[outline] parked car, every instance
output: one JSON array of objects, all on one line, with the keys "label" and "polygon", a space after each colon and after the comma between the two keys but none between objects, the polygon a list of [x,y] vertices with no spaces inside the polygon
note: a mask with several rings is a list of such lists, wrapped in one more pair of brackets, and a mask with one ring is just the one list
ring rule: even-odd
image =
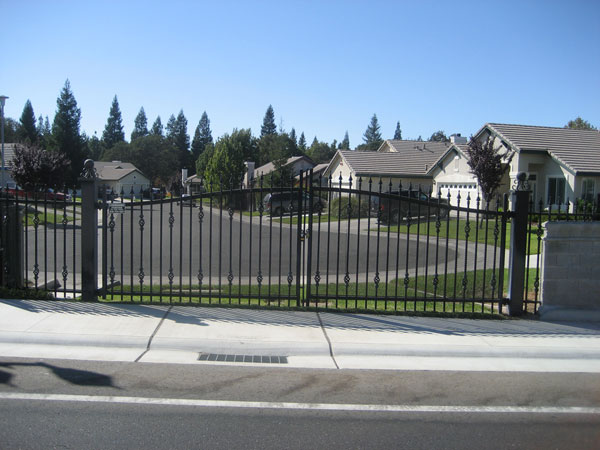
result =
[{"label": "parked car", "polygon": [[[117,196],[110,187],[105,187],[106,198],[108,201],[112,201]],[[104,198],[103,191],[103,187],[98,188],[98,199],[102,199]]]},{"label": "parked car", "polygon": [[165,193],[162,189],[158,188],[148,188],[150,189],[145,189],[143,192],[143,198],[146,199],[150,199],[157,200],[165,198]]},{"label": "parked car", "polygon": [[[264,197],[263,202],[264,211],[274,216],[279,216],[285,213],[290,214],[298,211],[298,192],[279,192],[269,193]],[[317,212],[324,209],[326,201],[317,196],[313,196],[313,211]],[[303,196],[302,207],[305,212],[309,210],[310,195],[304,191]]]},{"label": "parked car", "polygon": [[444,218],[448,215],[449,207],[447,199],[434,197],[430,198],[427,194],[416,190],[403,190],[383,193],[392,195],[392,197],[371,196],[371,215],[379,218],[380,222],[386,224],[398,224],[403,219],[410,217],[436,216],[438,210],[438,201],[439,207],[440,217]]},{"label": "parked car", "polygon": [[23,189],[14,183],[9,183],[7,187],[3,192],[3,196],[10,198],[26,199],[30,201],[58,201],[62,202],[71,200],[70,194],[56,191],[51,188],[46,189],[26,190]]}]

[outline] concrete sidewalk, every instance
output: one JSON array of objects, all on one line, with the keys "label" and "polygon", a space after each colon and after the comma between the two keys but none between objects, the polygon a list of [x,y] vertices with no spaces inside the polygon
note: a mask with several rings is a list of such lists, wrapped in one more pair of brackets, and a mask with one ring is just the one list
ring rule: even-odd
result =
[{"label": "concrete sidewalk", "polygon": [[584,372],[600,373],[600,323],[553,323],[528,320],[483,320],[428,318],[340,313],[258,310],[229,308],[87,303],[52,301],[0,300],[0,356],[197,364],[252,364],[264,366],[357,369]]}]

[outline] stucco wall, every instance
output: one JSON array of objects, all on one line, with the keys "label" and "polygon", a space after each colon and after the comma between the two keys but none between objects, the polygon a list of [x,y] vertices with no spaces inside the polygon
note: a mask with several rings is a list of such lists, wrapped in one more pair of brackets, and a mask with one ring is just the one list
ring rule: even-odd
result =
[{"label": "stucco wall", "polygon": [[[541,291],[542,307],[539,314],[545,319],[584,320],[600,320],[600,222],[546,222],[545,227],[545,234],[542,244]],[[578,313],[582,316],[576,319],[573,315]]]}]

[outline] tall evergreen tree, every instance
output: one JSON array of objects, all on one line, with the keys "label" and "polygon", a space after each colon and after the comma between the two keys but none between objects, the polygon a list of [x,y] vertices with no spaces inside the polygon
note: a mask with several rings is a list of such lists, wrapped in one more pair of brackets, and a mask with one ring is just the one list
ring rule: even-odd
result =
[{"label": "tall evergreen tree", "polygon": [[38,120],[38,129],[37,127],[38,137],[39,141],[38,142],[40,147],[45,149],[48,148],[51,142],[52,132],[48,116],[44,119],[41,114]]},{"label": "tall evergreen tree", "polygon": [[307,146],[306,139],[304,133],[305,132],[302,132],[298,142],[298,147],[301,152],[304,153],[307,151]]},{"label": "tall evergreen tree", "polygon": [[163,136],[163,127],[161,119],[159,114],[156,119],[151,128],[150,133],[152,135],[159,136]]},{"label": "tall evergreen tree", "polygon": [[77,181],[78,176],[82,169],[85,158],[83,143],[80,133],[81,110],[77,107],[77,103],[72,91],[68,78],[57,100],[57,110],[54,119],[52,129],[52,136],[55,149],[63,153],[71,162],[66,179],[70,183],[74,185]]},{"label": "tall evergreen tree", "polygon": [[344,149],[348,150],[350,149],[350,145],[348,131],[346,131],[343,139],[339,146],[339,149]]},{"label": "tall evergreen tree", "polygon": [[380,146],[383,142],[380,131],[380,126],[379,126],[376,114],[374,114],[371,119],[371,121],[365,132],[363,136],[364,144],[362,147],[363,150],[372,151],[376,151]]},{"label": "tall evergreen tree", "polygon": [[292,128],[289,134],[290,139],[292,140],[295,146],[297,146],[297,138],[295,128]]},{"label": "tall evergreen tree", "polygon": [[268,135],[273,135],[277,133],[277,128],[275,122],[274,110],[270,104],[266,112],[263,120],[263,124],[261,128],[261,138]]},{"label": "tall evergreen tree", "polygon": [[196,128],[193,140],[192,139],[191,149],[194,161],[196,161],[206,148],[206,146],[213,143],[212,133],[210,127],[210,121],[207,115],[206,111],[204,111],[198,124]]},{"label": "tall evergreen tree", "polygon": [[393,140],[401,140],[402,138],[402,134],[400,124],[400,123],[398,120],[396,127]]},{"label": "tall evergreen tree", "polygon": [[36,144],[38,140],[39,135],[36,126],[36,120],[33,108],[31,103],[29,99],[28,99],[25,104],[22,114],[20,118],[20,126],[18,131],[19,141],[31,144]]},{"label": "tall evergreen tree", "polygon": [[167,124],[166,131],[166,137],[178,150],[178,156],[181,168],[187,167],[191,167],[191,155],[189,151],[189,136],[187,133],[187,120],[184,115],[183,110],[180,110],[178,116],[171,115]]},{"label": "tall evergreen tree", "polygon": [[115,94],[112,103],[106,125],[102,137],[103,144],[108,149],[112,148],[116,144],[125,140],[121,114],[117,98]]},{"label": "tall evergreen tree", "polygon": [[142,106],[135,119],[134,124],[134,128],[131,134],[131,141],[149,134],[147,126],[147,118],[143,107]]}]

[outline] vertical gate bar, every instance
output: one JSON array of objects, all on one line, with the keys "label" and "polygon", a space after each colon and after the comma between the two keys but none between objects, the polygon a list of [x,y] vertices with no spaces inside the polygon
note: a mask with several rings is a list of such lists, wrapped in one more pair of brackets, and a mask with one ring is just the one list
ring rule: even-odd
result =
[{"label": "vertical gate bar", "polygon": [[407,230],[406,235],[406,246],[405,269],[405,274],[403,282],[404,284],[404,305],[405,303],[404,309],[407,310],[408,306],[408,297],[409,275],[409,265],[410,243],[410,228],[412,223],[411,216],[411,208],[410,193],[411,187],[409,184],[409,197],[405,200],[407,204],[406,225]]},{"label": "vertical gate bar", "polygon": [[[448,273],[448,265],[449,247],[450,225],[450,221],[451,215],[450,213],[452,209],[450,208],[451,202],[451,196],[450,189],[448,189],[447,196],[448,203],[449,209],[446,219],[445,253],[444,264],[444,272],[443,295],[443,312],[446,312],[447,289]],[[458,227],[458,221],[457,224]]]},{"label": "vertical gate bar", "polygon": [[325,303],[325,307],[328,308],[329,302],[329,293],[330,289],[329,284],[330,260],[331,228],[331,205],[333,198],[333,178],[331,173],[328,180],[329,191],[328,192],[329,195],[328,208],[327,239],[326,262],[326,272]]},{"label": "vertical gate bar", "polygon": [[[262,247],[263,225],[264,204],[263,203],[263,175],[261,174],[259,181],[259,194],[258,198],[259,226],[258,255],[258,271],[257,275],[258,295],[258,303],[260,306],[262,295],[262,283],[263,279],[262,270]],[[254,212],[254,192],[252,189],[251,194],[251,214],[250,218],[252,219]],[[250,222],[250,241],[252,241],[252,222]],[[252,259],[252,254],[250,249],[249,255]],[[249,280],[251,280],[251,274],[249,271]],[[250,187],[254,186],[253,180]]]},{"label": "vertical gate bar", "polygon": [[[76,244],[76,225],[77,219],[76,221],[76,216],[74,216],[73,221],[72,245],[73,251],[73,292],[74,293],[73,297],[75,297],[75,292],[77,291],[76,286],[77,271],[76,254],[77,245]],[[73,201],[73,208],[75,211],[75,201]]]},{"label": "vertical gate bar", "polygon": [[[269,186],[269,192],[271,205],[269,211],[269,234],[268,257],[268,291],[267,296],[269,301],[271,300],[272,290],[271,291],[272,285],[272,245],[273,223],[273,207],[274,209],[273,200],[273,178],[271,174]],[[264,175],[261,174],[261,184],[263,181]]]},{"label": "vertical gate bar", "polygon": [[[164,202],[162,197],[159,208],[159,294],[160,302],[163,303],[163,297],[162,293],[163,289],[163,278],[162,280],[163,272],[163,232],[164,224],[163,226],[164,218]],[[162,190],[161,192],[161,198],[162,196]]]},{"label": "vertical gate bar", "polygon": [[[178,291],[179,295],[179,302],[182,303],[183,301],[183,202],[182,191],[183,187],[181,185],[179,204],[179,262],[179,287]],[[193,205],[191,197],[189,200],[190,204],[189,206],[191,215],[192,204]]]},{"label": "vertical gate bar", "polygon": [[[529,256],[531,253],[531,242],[532,224],[532,220],[533,200],[531,197],[528,203],[527,224],[526,258],[525,275],[525,290],[524,301],[526,305],[529,303],[528,296],[529,298],[529,279],[530,261]],[[574,205],[575,209],[575,220],[577,220],[577,200]],[[536,309],[535,300],[534,302],[534,310]]]},{"label": "vertical gate bar", "polygon": [[[480,216],[480,206],[481,198],[478,192],[476,199],[476,206],[475,229],[475,239],[474,262],[473,278],[472,307],[472,312],[475,312],[476,284],[477,276],[477,261],[479,241],[479,232],[480,222],[479,224]],[[483,303],[481,312],[483,312]]]},{"label": "vertical gate bar", "polygon": [[145,224],[143,210],[143,202],[144,204],[143,197],[140,206],[140,212],[139,219],[138,223],[140,228],[140,268],[138,273],[138,277],[140,285],[140,302],[144,301],[143,300],[143,285],[144,281],[143,258],[143,254],[144,232],[144,226]]},{"label": "vertical gate bar", "polygon": [[[498,259],[497,255],[499,247],[499,243],[500,229],[499,225],[500,209],[500,199],[499,194],[496,198],[496,205],[494,217],[494,243],[493,258],[492,273],[492,277],[490,281],[491,289],[491,299],[495,299],[496,292],[498,279],[497,278],[497,267]],[[498,312],[501,313],[502,311],[502,304],[501,301],[498,305]],[[498,270],[503,270],[503,268],[499,268]]]},{"label": "vertical gate bar", "polygon": [[[239,196],[240,202],[239,219],[240,223],[239,232],[239,242],[238,281],[238,304],[241,304],[242,282],[242,251],[243,229],[243,219],[244,199],[248,198],[246,193],[242,184],[240,182],[240,191]],[[250,206],[250,232],[249,239],[250,243],[249,258],[249,273],[248,282],[251,283],[251,263],[252,259],[251,246],[252,239],[251,234],[251,225],[253,210],[252,206]],[[252,205],[252,182],[250,179],[250,205]],[[250,296],[248,296],[248,303],[250,303]]]},{"label": "vertical gate bar", "polygon": [[44,290],[46,290],[48,285],[48,251],[47,244],[48,238],[47,240],[48,220],[47,212],[48,198],[48,194],[47,189],[44,189],[43,200],[44,198],[44,228],[43,232],[44,236]]},{"label": "vertical gate bar", "polygon": [[[387,309],[388,304],[388,295],[389,273],[389,264],[390,242],[390,230],[393,224],[393,220],[388,220],[388,225],[386,235],[386,267],[384,297],[385,295],[384,306],[384,310]],[[388,188],[388,192],[391,197],[392,187],[392,182],[390,177]],[[390,205],[392,204],[392,200],[390,197]],[[390,215],[391,213],[391,206],[390,208]]]},{"label": "vertical gate bar", "polygon": [[[371,230],[371,216],[367,223],[367,234],[366,253],[365,284],[365,294],[364,304],[366,310],[367,308],[367,302],[369,283],[369,266],[370,252]],[[369,214],[371,214],[373,197],[372,192],[372,178],[370,177],[368,182],[369,190],[368,204]],[[378,222],[381,212],[381,198],[376,195],[377,201],[377,208],[376,219]]]},{"label": "vertical gate bar", "polygon": [[199,288],[199,304],[202,304],[203,296],[202,297],[203,279],[204,275],[203,274],[202,260],[203,258],[202,243],[204,239],[203,236],[203,221],[204,217],[203,196],[203,183],[201,178],[200,189],[200,197],[198,217],[199,236],[198,241],[198,254],[199,264],[197,276]]},{"label": "vertical gate bar", "polygon": [[[315,281],[315,307],[318,308],[318,304],[319,286],[321,277],[319,269],[320,267],[320,258],[321,228],[321,222],[323,210],[322,203],[317,213],[318,214],[317,235],[317,243],[316,248],[317,252],[316,257],[316,267],[314,279]],[[321,201],[323,197],[322,185],[323,177],[321,172],[318,178],[318,190],[320,199]]]},{"label": "vertical gate bar", "polygon": [[110,271],[110,288],[111,300],[114,300],[114,290],[115,278],[114,255],[114,234],[115,222],[114,213],[111,212],[110,219],[110,258],[111,262]]},{"label": "vertical gate bar", "polygon": [[542,246],[542,238],[543,234],[542,221],[542,213],[543,203],[540,198],[539,205],[538,214],[537,218],[538,222],[536,233],[537,237],[538,249],[536,260],[536,272],[534,284],[535,304],[535,311],[537,314],[539,288],[540,282],[540,262]]},{"label": "vertical gate bar", "polygon": [[500,237],[501,241],[500,248],[501,249],[500,253],[498,293],[499,298],[500,302],[500,311],[503,303],[504,289],[505,264],[506,242],[507,225],[507,221],[510,216],[510,212],[508,210],[508,195],[504,193],[503,200],[503,212],[501,218],[501,228]]},{"label": "vertical gate bar", "polygon": [[212,263],[213,235],[213,197],[214,183],[210,181],[209,186],[210,191],[209,198],[209,219],[210,217],[209,226],[209,238],[208,242],[209,250],[208,268],[209,274],[209,283],[208,287],[209,295],[209,304],[212,304]]},{"label": "vertical gate bar", "polygon": [[108,227],[107,220],[107,204],[106,187],[102,186],[103,197],[102,200],[102,263],[101,271],[102,281],[101,295],[102,293],[102,299],[106,300],[106,288],[108,283],[107,270],[107,254],[108,250],[107,245],[108,240],[107,237],[107,231]]},{"label": "vertical gate bar", "polygon": [[352,178],[350,174],[349,179],[348,206],[347,230],[346,235],[346,258],[344,282],[345,284],[345,307],[348,308],[349,284],[350,279],[349,274],[349,264],[350,256],[349,252],[350,246],[350,234],[352,210]]},{"label": "vertical gate bar", "polygon": [[[377,222],[376,246],[375,263],[375,275],[374,280],[375,294],[374,309],[377,310],[378,304],[378,298],[379,280],[380,282],[379,273],[379,262],[380,244],[381,226],[381,222],[379,219]],[[381,206],[382,200],[382,180],[380,177],[378,185],[379,206]],[[388,223],[390,218],[390,211],[389,211],[391,203],[389,198],[385,200],[388,202]]]},{"label": "vertical gate bar", "polygon": [[[57,205],[59,200],[55,197],[53,204],[53,259],[53,273],[54,285],[53,294],[56,299],[58,286],[57,269],[57,210]],[[18,221],[18,209],[16,206],[16,216]],[[63,195],[63,201],[67,195],[63,189],[64,197]]]},{"label": "vertical gate bar", "polygon": [[[456,311],[457,288],[458,274],[457,270],[458,268],[458,251],[457,251],[455,252],[454,269],[453,297],[452,308],[452,312]],[[459,191],[457,195],[457,207],[458,205],[457,214],[457,223],[455,237],[455,241],[456,249],[458,250],[459,245],[459,238],[460,220],[461,196]]]},{"label": "vertical gate bar", "polygon": [[470,193],[467,193],[466,219],[465,226],[465,246],[464,263],[464,267],[463,278],[461,283],[463,292],[462,297],[463,301],[461,302],[462,306],[461,311],[465,313],[465,309],[466,291],[468,282],[467,278],[468,260],[468,253],[470,230],[470,212],[471,200]]},{"label": "vertical gate bar", "polygon": [[[435,270],[433,282],[433,291],[434,311],[436,311],[438,287],[439,281],[439,272],[438,268],[439,262],[439,240],[441,228],[441,222],[440,218],[441,212],[440,207],[441,189],[438,189],[436,203],[436,222],[435,226],[436,230],[435,247],[436,247],[435,254]],[[449,216],[450,212],[448,209],[447,213]]]},{"label": "vertical gate bar", "polygon": [[130,247],[130,288],[129,286],[130,294],[130,299],[133,303],[134,299],[134,295],[133,295],[135,288],[133,275],[134,273],[134,223],[133,221],[134,217],[135,195],[132,184],[131,191],[131,195],[130,206],[131,204],[130,213],[129,241]]},{"label": "vertical gate bar", "polygon": [[218,286],[219,290],[218,295],[218,303],[222,305],[222,255],[223,225],[223,188],[222,179],[219,179],[219,230],[218,253]]},{"label": "vertical gate bar", "polygon": [[[280,196],[279,217],[279,257],[278,264],[279,262],[278,273],[278,306],[282,305],[281,304],[281,284],[282,262],[282,245],[283,247],[282,240],[282,224],[283,210],[282,199]],[[279,184],[281,188],[283,185],[283,181],[281,178]],[[271,180],[273,180],[273,176],[271,176]]]},{"label": "vertical gate bar", "polygon": [[[28,273],[29,269],[29,221],[28,217],[29,215],[28,210],[29,212],[28,196],[25,191],[24,200],[24,216],[25,224],[24,222],[25,236],[25,266],[24,281],[28,288],[30,284],[26,281],[29,279]],[[66,248],[67,236],[66,225],[64,225],[64,229],[63,246],[65,255],[64,256],[64,263],[66,266]],[[20,193],[19,189],[15,188],[15,198],[18,200]],[[65,298],[66,296],[66,291],[67,287],[65,278],[63,285],[65,290]],[[66,207],[64,210],[66,215]]]},{"label": "vertical gate bar", "polygon": [[230,186],[228,198],[227,200],[228,204],[229,226],[229,255],[228,280],[228,286],[229,290],[228,294],[229,296],[228,303],[231,304],[232,298],[232,288],[233,274],[232,259],[233,237],[233,211],[231,203],[232,203],[232,184],[233,180],[230,178]]},{"label": "vertical gate bar", "polygon": [[337,224],[336,247],[336,265],[335,288],[335,308],[338,309],[339,295],[339,278],[340,270],[339,272],[340,262],[340,233],[342,217],[341,211],[342,201],[342,181],[343,179],[341,173],[338,180],[338,203]]},{"label": "vertical gate bar", "polygon": [[[401,195],[398,195],[397,201],[398,219],[396,234],[397,245],[396,246],[396,261],[394,295],[394,310],[398,312],[399,286],[399,275],[400,253],[400,242],[401,238],[400,236],[401,220],[402,216],[401,211]],[[398,192],[401,193],[401,181],[398,188]],[[406,309],[406,305],[404,303],[404,310]]]},{"label": "vertical gate bar", "polygon": [[169,271],[168,275],[169,285],[169,303],[172,303],[173,299],[173,281],[174,277],[173,264],[173,227],[174,223],[173,204],[174,200],[172,196],[169,203],[169,266]]},{"label": "vertical gate bar", "polygon": [[[415,269],[414,298],[415,298],[414,305],[414,311],[418,310],[417,309],[418,286],[419,266],[419,261],[421,242],[420,242],[421,208],[420,200],[421,196],[421,188],[420,183],[417,189],[417,200],[418,198],[417,207],[416,242],[416,255]],[[413,198],[409,187],[409,198]]]},{"label": "vertical gate bar", "polygon": [[[125,224],[124,213],[120,215],[120,292],[121,302],[124,298],[124,232]],[[124,201],[124,189],[122,186],[121,189],[120,196],[122,201]]]},{"label": "vertical gate bar", "polygon": [[[192,259],[193,251],[192,252],[193,246],[193,209],[190,204],[189,225],[189,234],[188,257],[188,292],[189,294],[188,303],[192,303],[192,267],[193,263]],[[196,201],[194,198],[193,203],[194,206]]]},{"label": "vertical gate bar", "polygon": [[[484,251],[484,255],[482,285],[482,299],[486,299],[485,291],[487,274],[486,275],[487,268],[488,246],[489,222],[489,199],[485,199],[485,230]],[[484,306],[483,301],[481,306],[483,311]],[[492,305],[492,312],[493,314],[493,303]]]},{"label": "vertical gate bar", "polygon": [[[427,308],[427,300],[428,280],[429,270],[428,272],[429,262],[429,255],[430,233],[431,211],[431,205],[432,187],[430,187],[427,194],[426,217],[426,225],[425,262],[424,285],[424,291],[423,295],[424,301],[424,310],[428,309]],[[435,312],[435,299],[433,304],[433,308]]]},{"label": "vertical gate bar", "polygon": [[[355,289],[355,309],[358,309],[358,300],[359,278],[359,271],[360,251],[361,235],[360,230],[362,211],[361,207],[362,197],[362,177],[359,177],[358,182],[358,214],[357,227],[356,250],[356,266]],[[370,210],[369,212],[366,214],[370,214]],[[367,220],[369,219],[367,215]]]},{"label": "vertical gate bar", "polygon": [[153,292],[154,288],[153,281],[153,245],[154,241],[153,224],[154,199],[154,195],[152,187],[150,187],[150,200],[149,207],[150,205],[149,228],[149,258],[150,256],[149,265],[149,299],[151,304],[153,301]]},{"label": "vertical gate bar", "polygon": [[[293,209],[290,203],[290,214],[289,237],[289,262],[287,282],[288,294],[288,306],[292,305],[291,304],[292,298],[292,284],[293,278],[292,266],[293,262],[292,258],[293,242]],[[293,182],[293,176],[291,176],[289,181],[291,186],[291,198],[293,202],[294,191]],[[296,239],[299,239],[298,233]]]},{"label": "vertical gate bar", "polygon": [[[303,190],[304,174],[301,170],[299,176],[299,186],[297,196],[298,208],[297,217],[296,260],[296,306],[301,307],[301,275],[302,263],[301,254],[304,236],[302,219],[303,213],[303,202],[304,188]],[[293,183],[293,177],[292,179],[292,185]]]},{"label": "vertical gate bar", "polygon": [[[313,233],[314,195],[313,174],[313,170],[311,167],[307,180],[307,185],[309,197],[308,198],[309,203],[308,208],[308,239],[306,245],[307,245],[306,264],[306,274],[305,281],[306,285],[305,290],[305,299],[304,303],[306,308],[310,307],[311,293],[312,263],[312,251]],[[318,209],[321,209],[320,202]]]},{"label": "vertical gate bar", "polygon": [[[38,200],[35,190],[32,194],[34,197],[34,274],[34,287],[37,292],[38,289],[39,266],[38,255],[38,231],[39,221]],[[75,256],[74,259],[75,262]]]}]

